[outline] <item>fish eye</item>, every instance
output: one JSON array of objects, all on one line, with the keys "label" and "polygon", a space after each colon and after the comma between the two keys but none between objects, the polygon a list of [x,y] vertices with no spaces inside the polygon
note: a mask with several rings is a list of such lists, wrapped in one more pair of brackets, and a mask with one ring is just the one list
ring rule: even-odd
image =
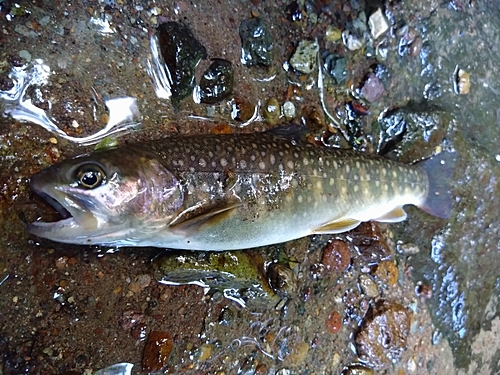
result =
[{"label": "fish eye", "polygon": [[83,187],[87,189],[93,189],[100,186],[104,183],[106,175],[102,168],[95,164],[88,164],[79,167],[76,171],[76,180],[79,186]]}]

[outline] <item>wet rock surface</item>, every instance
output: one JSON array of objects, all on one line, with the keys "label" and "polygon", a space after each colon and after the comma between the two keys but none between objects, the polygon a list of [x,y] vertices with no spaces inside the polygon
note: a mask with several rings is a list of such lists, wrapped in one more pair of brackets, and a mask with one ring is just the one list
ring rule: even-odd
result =
[{"label": "wet rock surface", "polygon": [[234,78],[234,71],[231,62],[221,59],[214,59],[208,69],[204,72],[202,77],[200,80],[200,89],[201,101],[205,103],[212,104],[219,102],[229,97],[232,93]]},{"label": "wet rock surface", "polygon": [[177,22],[167,22],[158,26],[157,31],[161,53],[165,62],[165,68],[170,81],[172,96],[172,100],[176,102],[190,95],[195,85],[195,69],[201,59],[206,58],[207,53],[205,48],[196,38],[187,26]]},{"label": "wet rock surface", "polygon": [[369,311],[367,316],[355,338],[356,348],[359,358],[364,362],[375,369],[380,370],[387,368],[394,361],[398,361],[402,353],[406,348],[408,336],[410,331],[410,315],[407,309],[399,304],[386,301],[380,301],[374,308]]},{"label": "wet rock surface", "polygon": [[264,22],[261,18],[256,18],[254,19],[246,20],[241,23],[239,29],[239,33],[241,40],[242,47],[241,54],[241,62],[247,66],[271,66],[273,59],[273,52],[274,46],[272,37],[270,35]]},{"label": "wet rock surface", "polygon": [[[13,117],[0,117],[0,353],[0,369],[5,374],[103,373],[118,368],[141,374],[147,337],[153,332],[167,332],[174,343],[168,359],[154,362],[170,373],[229,373],[236,371],[270,374],[343,373],[372,373],[350,349],[359,327],[371,328],[372,305],[379,300],[397,302],[413,314],[406,347],[399,360],[385,370],[387,374],[469,374],[498,372],[499,298],[499,180],[500,141],[497,104],[499,17],[498,9],[488,2],[434,2],[369,4],[363,1],[314,3],[249,1],[230,4],[209,0],[202,2],[154,3],[114,1],[49,5],[43,2],[0,2],[0,108]],[[152,262],[164,249],[112,249],[56,244],[27,236],[24,225],[42,216],[58,219],[58,215],[29,192],[29,176],[62,159],[93,150],[46,129],[49,118],[68,137],[85,137],[99,132],[112,116],[106,105],[108,99],[127,96],[137,98],[139,130],[114,139],[109,145],[159,138],[178,133],[193,134],[252,132],[268,129],[282,122],[303,123],[312,130],[310,141],[413,162],[443,150],[456,150],[459,157],[452,183],[456,206],[449,220],[437,219],[408,207],[409,220],[399,224],[366,224],[346,234],[317,236],[260,250],[265,265],[261,285],[269,285],[267,271],[270,264],[280,264],[295,276],[296,285],[276,281],[276,291],[267,286],[274,303],[243,308],[237,299],[260,300],[254,288],[243,288],[247,293],[188,285],[172,286],[158,283]],[[185,25],[206,50],[207,58],[221,58],[232,63],[234,77],[230,107],[223,101],[197,103],[190,99],[193,75],[198,83],[212,60],[204,60],[193,70],[197,57],[179,69],[188,72],[178,89],[179,101],[156,97],[147,68],[151,53],[150,38],[165,21]],[[323,68],[304,75],[284,68],[302,40],[317,40]],[[260,70],[241,62],[240,24],[260,18],[268,37],[252,41],[254,26],[246,35]],[[331,241],[342,241],[349,247],[349,266],[342,271],[327,271],[323,253]],[[371,72],[384,84],[385,92],[371,103],[359,92]],[[262,108],[271,97],[283,106],[283,116],[276,119]],[[374,29],[372,17],[380,7],[385,19]],[[374,38],[373,31],[388,21],[390,30]],[[23,103],[16,103],[5,91],[22,93]],[[27,111],[27,102],[45,112]],[[22,122],[16,114],[23,113],[31,122]]]}]

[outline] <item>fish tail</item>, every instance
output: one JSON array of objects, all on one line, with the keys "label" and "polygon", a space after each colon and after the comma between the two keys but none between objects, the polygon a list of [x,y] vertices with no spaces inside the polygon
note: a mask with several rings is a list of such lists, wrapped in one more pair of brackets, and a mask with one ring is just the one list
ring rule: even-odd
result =
[{"label": "fish tail", "polygon": [[443,152],[418,163],[427,173],[429,182],[429,188],[427,196],[424,202],[420,208],[431,215],[441,218],[449,218],[452,209],[453,203],[451,191],[451,179],[456,163],[456,152]]}]

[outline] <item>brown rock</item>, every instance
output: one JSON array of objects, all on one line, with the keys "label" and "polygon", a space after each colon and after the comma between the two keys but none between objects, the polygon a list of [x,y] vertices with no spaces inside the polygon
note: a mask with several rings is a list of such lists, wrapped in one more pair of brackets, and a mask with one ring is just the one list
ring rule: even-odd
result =
[{"label": "brown rock", "polygon": [[381,370],[386,368],[390,365],[392,361],[397,361],[406,348],[410,327],[410,314],[406,308],[399,304],[386,301],[381,301],[372,309],[368,312],[364,322],[355,339],[356,348],[360,360],[377,370]]},{"label": "brown rock", "polygon": [[158,371],[162,369],[167,363],[173,347],[173,341],[169,333],[164,331],[152,331],[148,337],[144,348],[142,366],[143,364],[143,370],[147,372]]}]

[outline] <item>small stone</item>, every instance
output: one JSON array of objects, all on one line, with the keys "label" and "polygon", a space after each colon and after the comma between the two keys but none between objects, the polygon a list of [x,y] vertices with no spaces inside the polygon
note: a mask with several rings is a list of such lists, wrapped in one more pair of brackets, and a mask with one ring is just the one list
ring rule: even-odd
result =
[{"label": "small stone", "polygon": [[212,351],[212,345],[208,344],[203,344],[205,345],[201,345],[198,350],[198,361],[200,362],[204,362],[210,358]]},{"label": "small stone", "polygon": [[173,341],[169,333],[164,331],[152,331],[148,337],[144,348],[142,364],[143,370],[148,372],[159,371],[167,364],[170,354],[173,348]]},{"label": "small stone", "polygon": [[374,73],[370,73],[365,81],[363,86],[361,89],[361,93],[365,99],[370,102],[374,102],[378,100],[385,93],[385,88],[383,84],[380,80]]},{"label": "small stone", "polygon": [[469,93],[470,89],[470,74],[464,70],[459,68],[455,74],[455,92],[460,95],[465,95]]},{"label": "small stone", "polygon": [[374,13],[370,16],[368,21],[371,33],[374,39],[378,38],[386,32],[389,28],[389,24],[382,11],[379,7]]},{"label": "small stone", "polygon": [[214,104],[228,98],[231,94],[233,88],[234,74],[231,62],[221,59],[213,59],[212,63],[204,73],[200,81],[201,101],[208,104]]},{"label": "small stone", "polygon": [[346,46],[348,50],[353,51],[357,50],[363,47],[364,43],[363,42],[359,37],[354,34],[350,33],[346,30],[344,30],[342,34],[342,37],[344,45]]},{"label": "small stone", "polygon": [[295,274],[290,268],[282,264],[278,263],[273,263],[269,265],[267,273],[269,283],[273,289],[279,296],[284,297],[289,297],[294,296],[297,292],[297,282]]},{"label": "small stone", "polygon": [[137,276],[135,280],[129,284],[129,290],[135,293],[138,293],[144,289],[150,284],[152,279],[150,275],[144,274],[142,275]]},{"label": "small stone", "polygon": [[339,29],[331,25],[329,25],[326,29],[325,33],[325,37],[326,41],[331,42],[335,42],[341,39],[342,37],[342,31]]},{"label": "small stone", "polygon": [[381,301],[375,307],[368,311],[367,316],[355,338],[355,342],[357,353],[361,361],[372,367],[376,370],[382,370],[388,368],[394,362],[398,361],[401,355],[406,348],[408,335],[410,330],[410,314],[406,308],[399,304],[386,301]]},{"label": "small stone", "polygon": [[240,24],[239,33],[242,42],[241,59],[241,63],[247,66],[271,66],[272,62],[272,54],[274,47],[272,38],[263,22],[260,18],[254,18],[250,20],[245,20]]},{"label": "small stone", "polygon": [[302,40],[299,44],[295,52],[291,58],[290,61],[291,66],[297,71],[304,74],[309,74],[315,69],[316,63],[317,54],[319,50],[319,46],[317,41],[312,41]]},{"label": "small stone", "polygon": [[265,104],[263,108],[263,114],[264,118],[269,125],[276,125],[279,120],[279,119],[281,112],[281,108],[279,103],[276,98],[270,98]]},{"label": "small stone", "polygon": [[238,121],[243,122],[249,121],[253,116],[255,112],[255,106],[247,100],[236,97],[232,102],[231,118]]},{"label": "small stone", "polygon": [[25,50],[20,50],[18,53],[19,57],[20,57],[26,61],[26,62],[30,62],[32,58],[31,53],[29,51]]},{"label": "small stone", "polygon": [[413,243],[398,243],[396,247],[397,251],[402,254],[411,255],[418,254],[420,251],[419,247],[415,244]]},{"label": "small stone", "polygon": [[324,61],[323,66],[330,76],[334,78],[337,84],[341,84],[346,80],[347,74],[347,60],[346,58],[333,53],[330,53],[324,57]]},{"label": "small stone", "polygon": [[352,365],[342,371],[341,375],[375,375],[375,373],[372,369],[365,367],[361,365]]},{"label": "small stone", "polygon": [[295,118],[296,114],[296,109],[294,104],[290,101],[285,101],[282,106],[283,114],[288,122]]},{"label": "small stone", "polygon": [[351,260],[351,257],[348,245],[344,241],[338,240],[333,240],[327,244],[323,252],[322,263],[326,270],[331,271],[344,272],[350,264]]},{"label": "small stone", "polygon": [[61,269],[65,267],[66,267],[67,262],[69,258],[65,256],[64,256],[56,259],[55,266],[57,269]]},{"label": "small stone", "polygon": [[398,278],[398,269],[395,263],[391,261],[387,260],[388,261],[381,261],[375,266],[374,275],[375,276],[384,283],[390,286],[394,286],[397,282]]},{"label": "small stone", "polygon": [[51,137],[50,139],[49,137],[49,142],[53,144],[57,144],[58,142],[58,141],[55,137]]},{"label": "small stone", "polygon": [[374,298],[378,297],[379,293],[378,288],[376,284],[371,278],[371,277],[365,274],[361,274],[358,280],[358,282],[360,287],[362,291],[366,296],[370,298]]},{"label": "small stone", "polygon": [[18,296],[14,296],[12,299],[13,304],[14,303],[17,303],[18,301]]},{"label": "small stone", "polygon": [[342,319],[340,315],[337,311],[333,311],[328,316],[325,324],[328,331],[329,332],[333,334],[339,333],[342,327]]}]

